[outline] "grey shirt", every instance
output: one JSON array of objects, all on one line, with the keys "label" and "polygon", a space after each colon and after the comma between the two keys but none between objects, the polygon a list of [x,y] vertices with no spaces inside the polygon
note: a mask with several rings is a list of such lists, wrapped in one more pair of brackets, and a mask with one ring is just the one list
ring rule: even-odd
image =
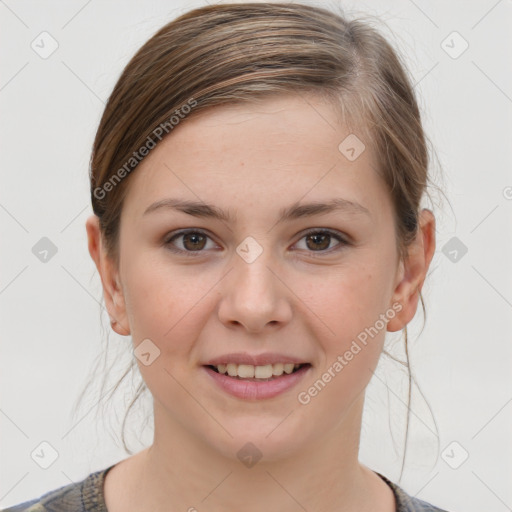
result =
[{"label": "grey shirt", "polygon": [[[0,511],[1,512],[108,512],[103,495],[103,484],[105,475],[114,465],[104,469],[90,474],[82,481],[69,484],[49,492],[39,497]],[[382,475],[376,472],[388,485],[393,491],[397,505],[396,512],[449,512],[407,494],[403,489]]]}]

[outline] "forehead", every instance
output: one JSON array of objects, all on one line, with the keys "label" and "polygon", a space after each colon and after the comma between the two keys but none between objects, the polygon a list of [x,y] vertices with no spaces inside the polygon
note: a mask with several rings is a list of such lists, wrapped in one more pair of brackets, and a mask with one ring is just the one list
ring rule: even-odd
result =
[{"label": "forehead", "polygon": [[375,202],[373,195],[384,194],[383,185],[376,171],[374,155],[362,132],[349,131],[340,121],[332,104],[313,96],[280,96],[256,102],[214,107],[185,119],[145,157],[130,177],[129,190],[124,204],[134,216],[141,216],[149,204],[170,195],[218,204],[221,208],[223,203],[242,208],[263,200],[267,206],[272,203],[280,208],[286,197],[286,204],[297,201],[306,196],[310,200],[339,196],[359,202]]}]

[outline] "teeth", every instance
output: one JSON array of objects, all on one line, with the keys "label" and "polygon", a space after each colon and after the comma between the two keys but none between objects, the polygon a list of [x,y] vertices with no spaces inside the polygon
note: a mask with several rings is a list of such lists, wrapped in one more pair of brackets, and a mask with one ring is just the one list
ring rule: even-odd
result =
[{"label": "teeth", "polygon": [[220,364],[216,366],[219,373],[223,374],[227,373],[230,377],[250,378],[269,379],[273,376],[281,376],[283,373],[290,374],[296,369],[300,367],[300,364],[286,363],[287,364],[281,363],[271,364],[260,366],[247,365],[243,364],[239,365],[231,363],[227,364]]},{"label": "teeth", "polygon": [[[246,365],[238,365],[237,371],[237,375],[242,378],[254,378],[255,368],[254,366]],[[236,370],[236,365],[233,365],[235,368]],[[230,366],[229,364],[228,367]]]},{"label": "teeth", "polygon": [[277,375],[276,376],[282,375],[282,374],[284,370],[284,364],[282,363],[278,363],[273,365],[272,364],[273,370],[273,375]]}]

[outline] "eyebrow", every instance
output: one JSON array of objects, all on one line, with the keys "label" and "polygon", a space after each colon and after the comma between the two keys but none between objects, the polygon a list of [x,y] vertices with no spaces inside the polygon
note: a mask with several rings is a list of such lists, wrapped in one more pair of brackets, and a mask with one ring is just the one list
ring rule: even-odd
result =
[{"label": "eyebrow", "polygon": [[[288,207],[280,210],[278,223],[291,220],[338,211],[353,214],[363,214],[371,217],[370,211],[361,204],[341,198],[334,198],[324,202],[315,202],[304,204],[295,203]],[[158,201],[147,207],[143,214],[143,216],[156,211],[177,210],[192,216],[204,218],[211,218],[227,222],[235,221],[236,217],[216,206],[199,201],[185,200],[173,198],[167,198]]]}]

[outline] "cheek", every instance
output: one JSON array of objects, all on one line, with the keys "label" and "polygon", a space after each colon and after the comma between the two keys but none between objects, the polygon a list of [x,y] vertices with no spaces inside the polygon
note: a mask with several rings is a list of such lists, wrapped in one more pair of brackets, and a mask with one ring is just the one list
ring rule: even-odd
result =
[{"label": "cheek", "polygon": [[329,372],[321,379],[334,384],[328,386],[347,398],[365,387],[369,380],[381,354],[390,315],[386,316],[390,294],[390,274],[382,260],[368,263],[368,258],[365,262],[332,276],[330,280],[320,288],[311,288],[309,292],[311,300],[310,307],[322,320],[329,329],[321,329],[326,333],[319,337],[323,346],[324,358],[319,373]]},{"label": "cheek", "polygon": [[366,327],[370,327],[386,309],[390,296],[389,273],[375,265],[361,265],[356,268],[350,267],[330,276],[328,281],[323,283],[313,283],[304,294],[309,297],[307,302],[313,312],[318,312],[318,316],[324,320],[334,345],[356,337]]},{"label": "cheek", "polygon": [[141,375],[153,397],[171,410],[178,404],[183,408],[194,407],[189,403],[190,399],[180,383],[186,382],[190,369],[187,364],[193,345],[193,340],[197,339],[203,326],[204,304],[199,300],[206,292],[202,286],[191,286],[190,278],[170,271],[163,272],[163,266],[135,264],[130,268],[138,268],[137,272],[130,271],[127,264],[125,296],[135,353],[150,352],[150,364],[145,364],[143,357],[137,357],[136,361]]},{"label": "cheek", "polygon": [[179,273],[171,272],[170,268],[149,254],[145,256],[143,252],[139,255],[133,253],[125,256],[123,271],[124,292],[127,311],[132,329],[139,336],[147,336],[146,330],[159,338],[173,326],[176,317],[186,306],[187,288]]},{"label": "cheek", "polygon": [[321,331],[327,333],[317,337],[323,348],[323,358],[312,379],[303,386],[298,397],[300,403],[306,406],[304,413],[321,414],[329,409],[331,416],[340,420],[339,414],[345,414],[365,389],[372,377],[382,351],[386,330],[386,323],[381,316],[385,311],[381,293],[378,289],[378,282],[371,273],[352,276],[330,283],[326,291],[329,299],[319,303],[320,316],[330,329]]},{"label": "cheek", "polygon": [[157,346],[161,353],[160,364],[165,361],[166,367],[173,368],[188,359],[188,355],[193,348],[193,340],[198,338],[208,318],[206,308],[208,291],[213,288],[218,279],[210,275],[198,276],[193,274],[191,269],[181,271],[153,260],[150,264],[134,257],[133,261],[127,261],[125,269],[125,298],[132,336],[135,346],[148,338]]}]

